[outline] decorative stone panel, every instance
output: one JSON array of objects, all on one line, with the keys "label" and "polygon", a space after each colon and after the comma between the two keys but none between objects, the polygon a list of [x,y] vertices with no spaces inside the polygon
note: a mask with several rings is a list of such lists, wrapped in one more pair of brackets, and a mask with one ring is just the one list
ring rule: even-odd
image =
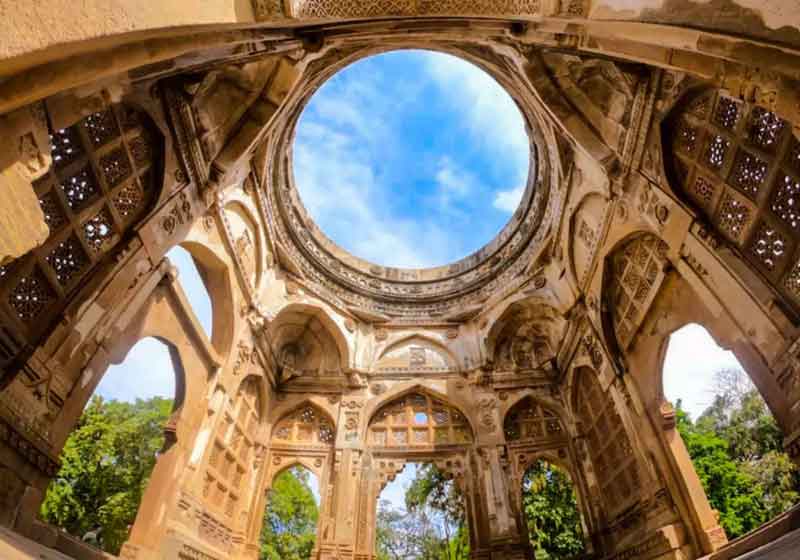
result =
[{"label": "decorative stone panel", "polygon": [[[298,18],[342,18],[365,17],[431,15],[536,15],[541,12],[540,0],[293,0],[293,15]],[[580,1],[572,4],[581,5]]]},{"label": "decorative stone panel", "polygon": [[790,125],[776,114],[764,107],[732,98],[717,90],[705,90],[690,95],[675,109],[665,125],[665,161],[674,186],[732,245],[776,290],[796,305],[800,305],[798,234],[800,229],[800,141]]},{"label": "decorative stone panel", "polygon": [[610,283],[606,297],[618,343],[621,348],[627,348],[632,341],[648,309],[663,280],[667,246],[664,241],[651,234],[642,234],[626,242],[614,251],[610,259]]},{"label": "decorative stone panel", "polygon": [[531,398],[527,397],[512,407],[506,416],[504,423],[504,434],[508,442],[535,441],[562,438],[565,434],[564,424],[556,413],[541,405]]},{"label": "decorative stone panel", "polygon": [[429,448],[439,446],[470,444],[473,439],[471,428],[463,414],[453,407],[422,393],[412,393],[383,406],[371,419],[368,432],[368,444],[376,448]]},{"label": "decorative stone panel", "polygon": [[159,178],[160,139],[154,127],[143,113],[127,105],[117,104],[90,115],[75,125],[59,130],[49,130],[53,163],[48,172],[34,182],[34,188],[50,232],[45,243],[0,269],[0,330],[14,333],[12,344],[3,344],[0,350],[0,367],[17,358],[23,346],[35,347],[40,339],[61,317],[62,312],[88,275],[96,270],[105,257],[130,231],[137,221],[143,217],[158,196]]},{"label": "decorative stone panel", "polygon": [[593,370],[584,369],[579,372],[576,405],[579,418],[582,423],[592,465],[610,518],[615,514],[623,511],[638,497],[641,486],[640,475],[631,442],[611,396],[602,389]]}]

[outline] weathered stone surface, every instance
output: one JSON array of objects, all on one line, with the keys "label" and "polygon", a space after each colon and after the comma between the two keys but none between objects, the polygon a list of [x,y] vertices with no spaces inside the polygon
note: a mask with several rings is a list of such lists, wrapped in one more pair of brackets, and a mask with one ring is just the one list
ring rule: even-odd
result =
[{"label": "weathered stone surface", "polygon": [[[82,558],[95,554],[36,519],[37,504],[57,467],[58,454],[104,372],[144,336],[168,343],[176,368],[176,407],[165,429],[167,438],[122,556],[127,560],[255,558],[268,487],[283,469],[299,463],[318,475],[322,500],[315,559],[373,559],[376,501],[380,491],[409,461],[430,461],[457,482],[467,497],[474,558],[528,558],[519,488],[526,469],[540,457],[565,467],[574,479],[592,553],[601,558],[696,558],[725,548],[726,539],[706,498],[662,392],[662,355],[669,333],[690,322],[701,324],[742,362],[777,418],[789,452],[800,461],[800,212],[800,105],[796,13],[773,2],[535,2],[526,0],[214,2],[84,3],[81,10],[56,1],[0,4],[0,76],[3,143],[0,157],[0,523],[50,547],[41,554]],[[504,85],[529,123],[533,168],[518,212],[498,237],[470,257],[443,267],[413,270],[377,266],[348,254],[331,242],[307,214],[291,179],[291,142],[299,113],[312,92],[339,69],[362,56],[397,48],[435,48],[478,63]],[[206,337],[164,253],[179,243],[193,254],[208,288],[214,314],[212,335]],[[774,540],[792,528],[789,522],[774,524],[749,541]],[[4,531],[0,545],[34,553],[30,543]]]}]

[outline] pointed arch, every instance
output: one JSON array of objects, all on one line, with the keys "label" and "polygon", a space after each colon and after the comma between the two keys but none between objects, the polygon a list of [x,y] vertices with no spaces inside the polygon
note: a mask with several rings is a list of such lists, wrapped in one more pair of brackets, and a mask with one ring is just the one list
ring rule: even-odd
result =
[{"label": "pointed arch", "polygon": [[305,401],[284,415],[274,426],[271,435],[272,445],[307,446],[332,446],[336,438],[336,430],[334,420],[323,410],[309,401]]},{"label": "pointed arch", "polygon": [[459,371],[458,359],[446,346],[439,341],[423,334],[412,334],[403,337],[387,345],[381,352],[371,368],[374,371],[389,371],[404,370],[427,371]]},{"label": "pointed arch", "polygon": [[[233,344],[235,322],[234,317],[234,301],[231,274],[230,268],[223,259],[213,248],[199,240],[187,240],[177,245],[189,253],[194,263],[201,280],[210,300],[212,313],[210,338],[212,346],[219,354],[224,355],[230,350]],[[188,296],[190,292],[186,290]]]},{"label": "pointed arch", "polygon": [[464,445],[472,443],[475,437],[469,421],[463,412],[443,399],[432,396],[431,392],[420,386],[415,386],[394,397],[389,401],[381,405],[370,417],[367,430],[367,443],[375,448],[406,448],[429,449],[441,446]]},{"label": "pointed arch", "polygon": [[521,399],[509,409],[504,418],[503,427],[504,434],[508,442],[522,442],[535,441],[560,440],[565,438],[567,434],[566,426],[560,415],[555,411],[544,405],[529,394]]},{"label": "pointed arch", "polygon": [[485,345],[487,354],[498,369],[529,369],[541,367],[554,357],[560,339],[567,323],[554,307],[541,298],[527,298],[510,303],[494,323],[487,334]]},{"label": "pointed arch", "polygon": [[614,355],[619,355],[630,346],[665,278],[665,273],[669,261],[667,257],[668,247],[664,241],[650,232],[637,232],[624,238],[607,254],[604,265],[602,284],[603,303],[601,317],[606,336],[612,347]]},{"label": "pointed arch", "polygon": [[254,288],[259,285],[263,274],[263,245],[259,230],[260,221],[246,203],[240,200],[233,199],[225,205],[222,214],[232,247],[236,254],[236,261],[240,263],[243,268],[242,273]]},{"label": "pointed arch", "polygon": [[348,342],[342,330],[326,309],[316,305],[301,303],[292,303],[281,309],[269,327],[269,335],[281,366],[295,370],[301,374],[306,370],[329,370],[340,371],[347,368],[350,362],[350,355]]}]

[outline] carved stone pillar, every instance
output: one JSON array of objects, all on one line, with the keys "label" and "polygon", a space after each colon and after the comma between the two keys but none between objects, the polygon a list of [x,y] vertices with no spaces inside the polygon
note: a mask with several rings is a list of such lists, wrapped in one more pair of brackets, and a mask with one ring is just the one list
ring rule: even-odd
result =
[{"label": "carved stone pillar", "polygon": [[507,471],[503,467],[504,458],[502,447],[484,447],[471,454],[468,466],[470,472],[466,478],[473,488],[465,487],[471,535],[471,557],[477,560],[526,560],[532,558],[531,551],[526,539],[521,533],[515,507],[511,502],[510,482]]},{"label": "carved stone pillar", "polygon": [[46,240],[49,234],[49,228],[33,187],[32,182],[44,175],[48,170],[52,161],[47,127],[42,106],[38,104],[14,112],[0,118],[0,132],[6,140],[6,148],[0,156],[0,266],[26,253]]},{"label": "carved stone pillar", "polygon": [[358,532],[363,529],[367,521],[365,509],[368,504],[368,498],[365,484],[370,468],[369,460],[366,466],[362,465],[363,451],[358,449],[338,449],[334,452],[332,469],[326,485],[320,480],[320,492],[323,499],[323,507],[320,517],[316,558],[320,560],[339,560],[343,558],[353,558],[356,551],[356,540]]}]

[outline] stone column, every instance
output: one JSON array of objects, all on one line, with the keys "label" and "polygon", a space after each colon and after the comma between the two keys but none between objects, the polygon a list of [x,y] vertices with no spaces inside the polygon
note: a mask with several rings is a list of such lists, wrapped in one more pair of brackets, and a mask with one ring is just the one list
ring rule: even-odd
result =
[{"label": "stone column", "polygon": [[365,557],[356,555],[356,541],[359,531],[367,524],[366,507],[368,503],[367,489],[364,483],[368,477],[369,466],[362,466],[363,451],[359,449],[336,449],[331,460],[330,471],[326,479],[320,481],[320,492],[324,503],[320,516],[316,560],[339,560]]},{"label": "stone column", "polygon": [[510,480],[503,464],[505,460],[503,446],[479,448],[471,453],[467,468],[465,495],[467,499],[467,505],[471,536],[472,558],[479,560],[527,560],[532,558],[530,547],[520,531],[520,525],[511,500]]},{"label": "stone column", "polygon": [[0,155],[0,265],[6,264],[41,244],[48,238],[49,230],[32,183],[47,173],[52,161],[47,125],[44,121],[44,112],[41,104],[35,104],[0,117],[0,132],[6,140],[5,148]]}]

